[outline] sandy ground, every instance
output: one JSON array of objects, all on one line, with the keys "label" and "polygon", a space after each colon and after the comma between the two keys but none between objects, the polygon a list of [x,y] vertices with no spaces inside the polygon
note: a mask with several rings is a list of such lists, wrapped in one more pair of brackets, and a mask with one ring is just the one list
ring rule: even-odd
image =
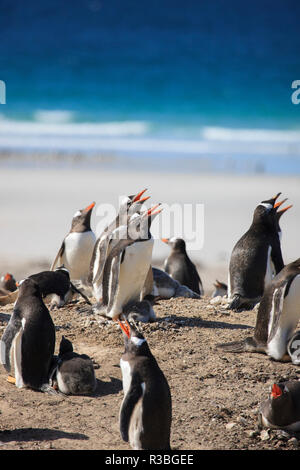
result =
[{"label": "sandy ground", "polygon": [[[262,430],[258,428],[257,413],[261,400],[266,398],[274,380],[298,380],[300,369],[290,363],[280,363],[269,360],[265,355],[249,353],[239,354],[229,354],[215,348],[216,344],[242,338],[251,334],[255,321],[256,311],[234,313],[210,304],[210,298],[198,300],[178,298],[158,302],[155,308],[157,319],[154,323],[141,325],[142,330],[156,359],[168,380],[172,395],[173,415],[171,435],[172,450],[261,450],[266,449],[295,450],[300,444],[300,434],[290,434],[277,430]],[[40,449],[73,450],[131,450],[129,444],[122,441],[119,431],[118,417],[123,395],[119,363],[123,350],[123,340],[121,329],[113,322],[100,323],[98,317],[88,313],[85,302],[81,301],[52,312],[52,316],[56,326],[57,348],[62,334],[71,340],[77,352],[89,354],[94,362],[98,388],[93,396],[52,396],[27,389],[19,389],[6,381],[7,374],[2,366],[0,370],[0,450],[36,450]],[[12,306],[1,307],[0,320],[1,335],[12,312]]]}]

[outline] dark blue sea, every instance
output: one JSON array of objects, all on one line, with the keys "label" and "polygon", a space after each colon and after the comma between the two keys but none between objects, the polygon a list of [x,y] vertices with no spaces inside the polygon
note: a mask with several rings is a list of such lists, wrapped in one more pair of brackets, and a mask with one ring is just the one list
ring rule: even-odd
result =
[{"label": "dark blue sea", "polygon": [[111,152],[119,156],[137,155],[141,158],[153,158],[158,164],[184,158],[203,164],[206,170],[300,174],[300,105],[292,97],[300,99],[300,39],[300,0],[183,0],[67,0],[0,0],[0,79],[5,85],[5,103],[0,105],[0,151],[35,151],[62,152],[81,152],[87,157],[96,152]]}]

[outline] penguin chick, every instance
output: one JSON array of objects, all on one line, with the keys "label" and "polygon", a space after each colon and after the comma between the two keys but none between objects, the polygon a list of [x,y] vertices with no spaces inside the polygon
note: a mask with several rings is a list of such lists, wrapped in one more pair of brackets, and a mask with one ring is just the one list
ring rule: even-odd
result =
[{"label": "penguin chick", "polygon": [[171,247],[171,253],[166,259],[164,263],[164,269],[172,278],[176,280],[182,285],[186,286],[194,292],[200,295],[203,295],[203,288],[201,280],[195,265],[190,259],[186,251],[186,244],[184,240],[180,238],[170,238],[172,239],[162,238],[162,241],[167,244]]},{"label": "penguin chick", "polygon": [[51,379],[52,381],[61,393],[68,395],[89,395],[94,393],[97,385],[93,363],[89,356],[82,354],[81,355],[73,351],[73,346],[71,342],[63,336],[60,343],[59,354],[56,359],[54,369],[51,375]]}]

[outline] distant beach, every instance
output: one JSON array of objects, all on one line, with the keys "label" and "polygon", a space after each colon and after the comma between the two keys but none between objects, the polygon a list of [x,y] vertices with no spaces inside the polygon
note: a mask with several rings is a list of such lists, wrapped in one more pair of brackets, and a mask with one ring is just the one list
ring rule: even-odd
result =
[{"label": "distant beach", "polygon": [[[198,265],[206,289],[210,290],[216,277],[223,281],[227,281],[227,269],[231,251],[235,243],[251,224],[253,210],[260,201],[271,197],[278,192],[282,192],[281,198],[289,198],[288,203],[294,205],[282,218],[282,249],[285,262],[291,261],[299,257],[300,180],[299,176],[220,174],[197,171],[181,173],[181,171],[169,173],[156,171],[155,164],[149,169],[135,168],[133,164],[120,168],[107,168],[99,164],[94,168],[89,169],[87,164],[83,165],[73,160],[60,165],[54,157],[43,166],[41,157],[36,160],[28,157],[27,165],[16,164],[20,156],[16,155],[14,165],[4,165],[5,159],[0,160],[1,184],[1,248],[0,260],[1,272],[7,271],[16,273],[21,277],[50,264],[64,237],[69,230],[73,213],[95,200],[96,204],[92,218],[92,228],[97,234],[97,225],[101,224],[102,205],[112,204],[117,210],[120,196],[134,193],[147,187],[147,194],[152,197],[147,203],[190,205],[194,208],[198,203],[204,207],[204,227],[200,227],[204,235],[204,244],[197,249],[190,250],[190,256]],[[168,248],[158,237],[178,234],[156,233],[160,218],[164,218],[164,210],[154,222],[152,231],[156,239],[153,254],[154,264],[159,266],[168,254]],[[188,222],[195,225],[195,219]]]}]

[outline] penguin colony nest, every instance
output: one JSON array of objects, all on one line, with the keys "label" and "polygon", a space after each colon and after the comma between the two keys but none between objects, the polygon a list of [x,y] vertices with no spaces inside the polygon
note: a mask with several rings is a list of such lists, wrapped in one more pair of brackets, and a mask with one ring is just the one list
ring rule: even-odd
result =
[{"label": "penguin colony nest", "polygon": [[[252,333],[256,318],[256,310],[237,313],[225,310],[221,304],[211,304],[209,297],[198,300],[181,298],[159,301],[155,306],[157,322],[139,325],[169,383],[172,395],[173,415],[171,434],[171,446],[173,450],[262,449],[300,449],[300,433],[289,434],[283,431],[258,428],[257,412],[261,401],[267,397],[270,385],[275,381],[299,379],[300,368],[289,363],[281,363],[270,360],[266,355],[252,353],[230,354],[215,348],[216,343],[239,340]],[[7,374],[2,366],[0,374],[0,434],[1,450],[26,449],[131,450],[128,444],[122,441],[119,430],[119,410],[123,397],[121,372],[119,363],[124,347],[122,334],[117,324],[91,313],[85,302],[81,300],[51,312],[56,328],[56,344],[58,348],[62,334],[71,340],[76,352],[88,354],[93,359],[98,386],[93,396],[52,396],[26,389],[18,389],[6,381]],[[0,309],[0,335],[4,331],[14,306],[8,305]]]}]

